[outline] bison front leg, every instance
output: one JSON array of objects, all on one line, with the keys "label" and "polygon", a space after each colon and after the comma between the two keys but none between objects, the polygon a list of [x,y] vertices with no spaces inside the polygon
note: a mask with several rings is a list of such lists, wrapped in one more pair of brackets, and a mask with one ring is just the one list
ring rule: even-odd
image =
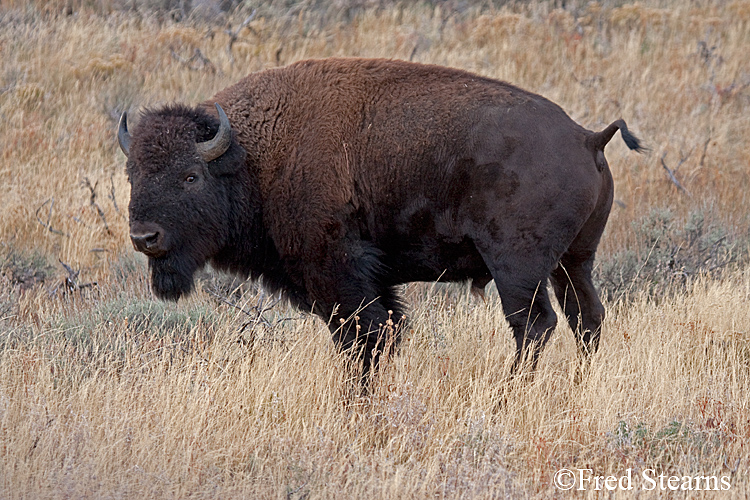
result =
[{"label": "bison front leg", "polygon": [[354,302],[344,300],[336,305],[336,311],[332,316],[329,326],[335,343],[342,351],[351,353],[354,360],[362,362],[362,374],[363,380],[368,378],[369,374],[377,370],[380,358],[386,349],[395,348],[399,342],[400,334],[399,324],[395,319],[400,316],[400,312],[386,307],[384,297],[380,296],[372,300],[362,299],[353,307]]},{"label": "bison front leg", "polygon": [[379,283],[376,270],[380,267],[373,262],[373,252],[364,252],[358,251],[332,252],[328,254],[329,258],[323,265],[316,266],[307,273],[306,284],[317,314],[328,323],[334,342],[341,351],[350,353],[355,361],[362,361],[362,375],[364,380],[371,371],[377,368],[380,356],[387,344],[394,347],[398,344],[399,336],[398,320],[402,317],[402,308],[394,290]]}]

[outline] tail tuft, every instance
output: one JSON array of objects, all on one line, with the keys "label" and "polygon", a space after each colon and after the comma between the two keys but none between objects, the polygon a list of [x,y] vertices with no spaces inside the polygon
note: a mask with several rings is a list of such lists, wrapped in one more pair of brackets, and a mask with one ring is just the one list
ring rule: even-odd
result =
[{"label": "tail tuft", "polygon": [[637,152],[642,153],[648,150],[641,144],[640,140],[631,133],[630,132],[627,127],[624,120],[618,120],[618,124],[620,129],[621,135],[622,138],[628,148]]},{"label": "tail tuft", "polygon": [[647,150],[641,143],[639,139],[630,133],[624,120],[620,119],[614,122],[602,131],[591,134],[587,140],[588,145],[594,149],[602,151],[618,129],[621,131],[621,135],[628,148],[637,152],[643,152]]}]

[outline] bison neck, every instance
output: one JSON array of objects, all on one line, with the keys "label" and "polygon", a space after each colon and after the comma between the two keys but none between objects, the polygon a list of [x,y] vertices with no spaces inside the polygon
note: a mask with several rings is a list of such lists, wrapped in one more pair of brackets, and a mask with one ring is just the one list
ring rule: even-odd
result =
[{"label": "bison neck", "polygon": [[228,222],[229,234],[223,249],[210,259],[210,264],[216,269],[245,278],[256,280],[262,278],[263,286],[272,293],[281,292],[298,307],[309,308],[307,294],[303,288],[289,279],[275,245],[265,229],[260,193],[256,179],[248,172],[244,172],[230,180],[227,188],[230,220]]}]

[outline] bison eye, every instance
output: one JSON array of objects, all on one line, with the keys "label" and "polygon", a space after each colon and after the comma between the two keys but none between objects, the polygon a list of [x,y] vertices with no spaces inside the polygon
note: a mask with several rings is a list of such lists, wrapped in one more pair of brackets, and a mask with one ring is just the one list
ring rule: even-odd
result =
[{"label": "bison eye", "polygon": [[185,181],[186,183],[191,184],[197,181],[198,177],[195,175],[191,175],[193,174],[186,176]]}]

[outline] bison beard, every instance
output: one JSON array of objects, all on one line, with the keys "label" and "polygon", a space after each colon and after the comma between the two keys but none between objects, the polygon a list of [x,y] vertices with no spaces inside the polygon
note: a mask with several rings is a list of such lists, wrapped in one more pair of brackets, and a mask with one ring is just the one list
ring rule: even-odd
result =
[{"label": "bison beard", "polygon": [[184,256],[170,255],[166,257],[156,258],[149,258],[149,266],[151,271],[152,283],[152,290],[159,299],[165,300],[176,301],[180,298],[191,293],[194,287],[193,275],[199,269],[203,267],[203,264],[196,261],[196,259]]},{"label": "bison beard", "polygon": [[630,150],[643,150],[621,119],[596,133],[579,126],[553,102],[511,85],[455,69],[390,60],[330,59],[300,62],[290,66],[252,74],[197,107],[171,106],[145,112],[131,138],[124,113],[118,131],[118,141],[127,158],[131,187],[131,237],[149,257],[154,293],[160,298],[174,301],[193,290],[193,274],[208,262],[218,269],[258,279],[273,292],[282,291],[293,304],[326,320],[338,346],[358,354],[366,372],[375,365],[386,340],[389,322],[400,323],[403,309],[395,286],[414,281],[472,281],[482,287],[493,279],[516,342],[515,369],[528,357],[532,370],[557,321],[547,289],[549,282],[575,336],[583,359],[597,351],[604,310],[590,276],[596,251],[610,212],[615,190],[603,149],[618,129]]},{"label": "bison beard", "polygon": [[[163,300],[176,301],[182,297],[190,294],[194,288],[194,276],[197,271],[203,268],[211,257],[217,254],[219,246],[215,243],[223,240],[220,231],[213,232],[202,242],[182,242],[174,245],[176,249],[171,251],[163,257],[148,257],[152,280],[152,288],[156,296]],[[246,274],[239,270],[239,274]],[[219,264],[217,268],[223,268]]]}]

